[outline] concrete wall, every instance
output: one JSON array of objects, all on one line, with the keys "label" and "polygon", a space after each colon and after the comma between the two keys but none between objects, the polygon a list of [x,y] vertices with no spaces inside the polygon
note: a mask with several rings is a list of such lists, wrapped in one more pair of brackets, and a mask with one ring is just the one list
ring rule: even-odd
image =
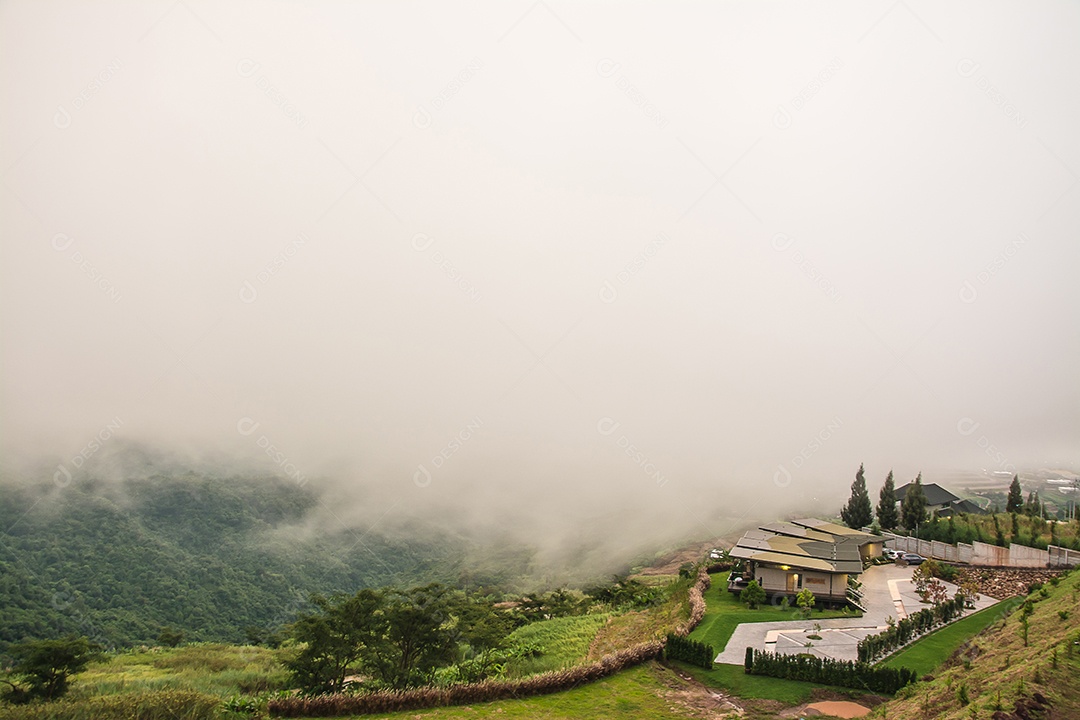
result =
[{"label": "concrete wall", "polygon": [[1080,551],[1072,550],[1052,545],[1048,548],[1050,566],[1075,566],[1080,565]]},{"label": "concrete wall", "polygon": [[885,544],[887,548],[899,550],[903,552],[915,552],[926,557],[947,561],[975,565],[1005,567],[1027,567],[1032,568],[1052,566],[1080,565],[1080,552],[1052,546],[1049,550],[1044,550],[1013,544],[1008,547],[1000,547],[976,541],[969,545],[963,543],[952,545],[936,541],[931,542],[884,532]]},{"label": "concrete wall", "polygon": [[1026,546],[1010,544],[1008,555],[1010,565],[1020,567],[1046,567],[1049,563],[1049,553],[1045,550],[1040,550]]},{"label": "concrete wall", "polygon": [[[788,590],[788,576],[797,573],[802,580],[802,588],[808,588],[817,597],[835,599],[845,597],[847,590],[847,575],[843,574],[832,575],[825,573],[810,571],[806,571],[796,568],[784,571],[778,568],[766,567],[758,567],[754,575],[754,579],[759,579],[764,589],[771,594],[787,594],[793,596],[800,590],[797,583],[793,591]],[[832,589],[830,594],[830,576]]]},{"label": "concrete wall", "polygon": [[870,542],[860,547],[860,555],[863,561],[866,561],[874,558],[879,557],[883,554],[883,549],[884,541],[880,542]]},{"label": "concrete wall", "polygon": [[774,593],[779,592],[786,592],[787,588],[787,580],[788,572],[776,568],[762,567],[756,568],[755,577],[766,591]]},{"label": "concrete wall", "polygon": [[803,574],[803,588],[809,589],[817,597],[827,598],[846,597],[847,585],[847,574],[833,574],[808,571]]},{"label": "concrete wall", "polygon": [[975,541],[972,543],[973,549],[973,556],[971,564],[976,565],[999,566],[1011,566],[1009,549],[1005,547],[1001,547],[980,542]]}]

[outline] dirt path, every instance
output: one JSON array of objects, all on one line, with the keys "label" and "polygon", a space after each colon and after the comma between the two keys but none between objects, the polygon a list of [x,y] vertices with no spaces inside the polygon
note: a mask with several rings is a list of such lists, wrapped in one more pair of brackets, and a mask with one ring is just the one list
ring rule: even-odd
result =
[{"label": "dirt path", "polygon": [[694,678],[678,670],[668,668],[659,679],[669,688],[663,694],[666,700],[676,706],[689,710],[696,715],[707,720],[717,720],[742,717],[745,711],[739,699],[720,690],[706,687]]},{"label": "dirt path", "polygon": [[715,548],[724,549],[732,547],[734,542],[729,539],[718,538],[694,544],[678,550],[657,560],[651,565],[641,570],[637,575],[677,575],[681,565],[687,562],[695,563],[703,559],[709,551]]}]

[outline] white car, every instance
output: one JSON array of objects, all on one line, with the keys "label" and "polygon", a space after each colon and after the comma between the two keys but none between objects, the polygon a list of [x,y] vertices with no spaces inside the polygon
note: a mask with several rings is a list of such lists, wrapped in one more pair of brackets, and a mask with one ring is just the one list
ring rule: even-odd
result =
[{"label": "white car", "polygon": [[886,548],[883,552],[884,555],[891,560],[896,560],[904,554],[903,552],[898,550]]}]

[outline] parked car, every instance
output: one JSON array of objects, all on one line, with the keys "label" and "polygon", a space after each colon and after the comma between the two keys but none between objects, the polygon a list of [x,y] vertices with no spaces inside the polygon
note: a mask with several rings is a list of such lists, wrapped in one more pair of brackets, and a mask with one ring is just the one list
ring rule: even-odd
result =
[{"label": "parked car", "polygon": [[900,558],[904,553],[901,551],[894,549],[887,548],[882,552],[887,558],[894,561]]},{"label": "parked car", "polygon": [[912,565],[918,565],[924,562],[926,560],[922,556],[916,553],[903,553],[902,558],[907,564]]}]

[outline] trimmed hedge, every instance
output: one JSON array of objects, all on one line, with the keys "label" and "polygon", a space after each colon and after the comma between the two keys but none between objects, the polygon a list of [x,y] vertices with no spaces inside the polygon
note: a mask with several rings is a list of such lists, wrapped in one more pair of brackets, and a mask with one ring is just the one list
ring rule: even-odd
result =
[{"label": "trimmed hedge", "polygon": [[680,660],[711,671],[716,654],[711,646],[704,643],[675,635],[668,634],[664,653],[666,658]]},{"label": "trimmed hedge", "polygon": [[596,662],[516,680],[492,680],[443,688],[427,687],[403,691],[379,691],[356,695],[334,694],[308,698],[298,697],[275,699],[269,702],[268,709],[271,714],[286,717],[325,717],[382,713],[466,704],[471,704],[564,691],[614,674],[624,669],[658,657],[663,653],[664,642],[655,641],[637,645],[605,656]]},{"label": "trimmed hedge", "polygon": [[940,625],[958,618],[964,613],[964,596],[958,595],[954,598],[916,612],[879,634],[868,636],[859,641],[857,648],[859,661],[868,663],[904,645]]},{"label": "trimmed hedge", "polygon": [[754,650],[748,646],[744,669],[749,674],[838,686],[881,693],[894,694],[905,686],[917,681],[917,672],[908,668],[897,668],[875,667],[863,662],[842,661],[804,655],[787,655]]}]

